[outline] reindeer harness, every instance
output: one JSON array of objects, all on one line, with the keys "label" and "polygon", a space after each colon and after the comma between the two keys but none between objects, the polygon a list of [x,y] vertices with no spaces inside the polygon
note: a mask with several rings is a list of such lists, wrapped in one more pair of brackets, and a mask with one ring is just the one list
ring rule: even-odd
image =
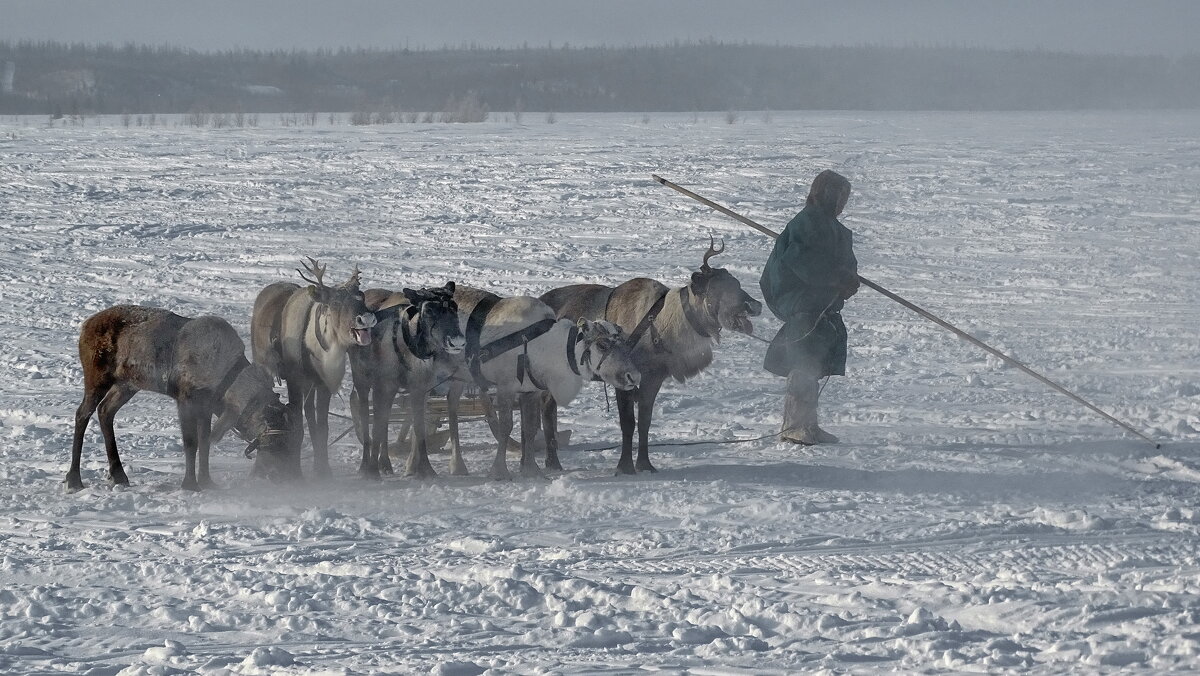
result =
[{"label": "reindeer harness", "polygon": [[391,335],[392,346],[397,355],[403,354],[400,346],[401,340],[409,353],[419,360],[427,360],[432,358],[437,351],[428,345],[427,337],[414,335],[410,329],[409,322],[420,313],[419,305],[413,304],[392,306],[375,312],[376,319],[383,320],[393,317],[397,320],[393,323]]},{"label": "reindeer harness", "polygon": [[[649,331],[653,348],[665,352],[671,351],[664,343],[661,335],[654,324],[662,309],[669,291],[664,291],[650,307],[629,335],[627,343],[630,349],[634,349],[643,336]],[[697,310],[690,301],[691,293],[687,285],[679,289],[679,295],[684,315],[692,329],[702,337],[711,338],[712,334],[704,327],[702,318]],[[606,302],[605,316],[607,317],[608,311]],[[609,302],[612,295],[610,291]]]},{"label": "reindeer harness", "polygon": [[[247,439],[241,435],[240,429],[245,418],[253,412],[266,407],[273,398],[277,401],[272,390],[264,389],[255,396],[242,410],[232,428],[249,444],[244,453],[245,457],[251,458],[262,442],[262,437],[269,433],[270,429],[266,429],[253,439]],[[250,365],[249,361],[242,355],[226,373],[222,379],[211,391],[212,400],[214,404],[222,402],[229,389],[237,379]]]},{"label": "reindeer harness", "polygon": [[[480,344],[482,332],[487,316],[500,299],[493,297],[485,297],[476,304],[468,318],[466,330],[466,360],[473,378],[483,391],[494,385],[482,374],[482,365],[506,352],[520,347],[524,349],[517,362],[517,375],[520,382],[528,381],[540,390],[548,390],[546,386],[537,380],[529,366],[528,343],[548,332],[558,321],[553,318],[546,318],[483,345]],[[576,375],[581,374],[574,353],[578,338],[578,328],[572,325],[566,345],[567,363]]]}]

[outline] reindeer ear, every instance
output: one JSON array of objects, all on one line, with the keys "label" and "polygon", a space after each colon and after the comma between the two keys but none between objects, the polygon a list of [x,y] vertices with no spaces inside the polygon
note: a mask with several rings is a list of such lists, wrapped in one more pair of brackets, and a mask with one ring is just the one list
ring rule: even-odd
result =
[{"label": "reindeer ear", "polygon": [[453,295],[455,292],[455,281],[448,281],[444,287],[447,293]]},{"label": "reindeer ear", "polygon": [[577,320],[576,325],[580,332],[586,335],[590,331],[592,327],[590,322],[585,318],[581,317]]},{"label": "reindeer ear", "polygon": [[691,281],[691,285],[696,293],[705,293],[710,276],[700,271],[692,272]]}]

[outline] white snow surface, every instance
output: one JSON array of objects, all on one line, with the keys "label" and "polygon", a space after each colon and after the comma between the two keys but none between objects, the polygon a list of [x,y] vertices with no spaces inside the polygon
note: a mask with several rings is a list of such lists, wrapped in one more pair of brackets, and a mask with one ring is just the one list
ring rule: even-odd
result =
[{"label": "white snow surface", "polygon": [[[1019,669],[1036,673],[1196,671],[1200,640],[1200,119],[1196,113],[776,114],[729,125],[718,115],[558,115],[559,122],[286,127],[245,129],[125,128],[112,118],[52,129],[42,117],[0,120],[0,672],[93,674],[596,673],[992,672]],[[545,480],[486,481],[493,446],[483,424],[464,427],[471,478],[446,477],[446,455],[434,455],[437,479],[360,481],[353,434],[333,446],[334,479],[289,486],[250,478],[242,444],[229,437],[214,450],[214,475],[224,488],[196,494],[179,490],[183,460],[173,402],[144,392],[121,411],[116,427],[131,487],[110,489],[97,424],[86,435],[83,492],[62,490],[81,381],[75,346],[82,319],[117,302],[227,317],[246,339],[253,297],[266,283],[294,280],[301,255],[318,257],[339,283],[357,263],[367,286],[440,285],[449,279],[506,294],[538,294],[557,285],[651,277],[678,287],[699,264],[711,233],[728,243],[718,258],[754,296],[770,240],[649,180],[654,171],[778,230],[800,208],[811,176],[831,167],[855,184],[843,222],[855,232],[861,274],[994,344],[1163,443],[1158,450],[866,287],[848,303],[849,377],[831,379],[822,396],[823,422],[843,443],[808,448],[768,441],[652,448],[659,474],[615,478],[616,451],[587,451],[620,439],[603,391],[593,384],[560,416],[574,444],[561,456],[568,471]],[[783,381],[761,370],[764,343],[726,334],[708,371],[660,394],[652,441],[745,440],[778,431]],[[769,338],[781,323],[763,316],[755,332]],[[346,388],[333,410],[346,413]]]}]

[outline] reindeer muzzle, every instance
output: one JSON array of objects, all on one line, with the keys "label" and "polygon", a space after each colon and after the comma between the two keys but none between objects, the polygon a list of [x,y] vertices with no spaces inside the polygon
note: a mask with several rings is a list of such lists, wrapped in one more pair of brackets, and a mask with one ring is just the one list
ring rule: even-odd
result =
[{"label": "reindeer muzzle", "polygon": [[633,390],[640,386],[641,374],[637,371],[633,371],[631,372],[627,372],[623,375],[625,382],[624,387],[619,388],[623,390]]},{"label": "reindeer muzzle", "polygon": [[445,352],[448,354],[458,354],[464,351],[466,347],[466,338],[460,335],[458,336],[450,337],[445,340]]},{"label": "reindeer muzzle", "polygon": [[374,313],[367,312],[356,316],[352,330],[353,336],[357,345],[364,346],[369,345],[371,338],[371,329],[379,322]]},{"label": "reindeer muzzle", "polygon": [[749,318],[761,315],[762,311],[762,303],[752,298],[748,295],[744,295],[743,301],[741,305],[729,320],[730,324],[729,328],[747,335],[753,335],[753,325]]}]

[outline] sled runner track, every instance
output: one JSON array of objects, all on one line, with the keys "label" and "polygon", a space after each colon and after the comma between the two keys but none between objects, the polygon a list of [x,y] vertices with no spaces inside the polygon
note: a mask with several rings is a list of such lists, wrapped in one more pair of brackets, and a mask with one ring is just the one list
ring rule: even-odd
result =
[{"label": "sled runner track", "polygon": [[674,576],[683,574],[720,575],[784,574],[806,576],[824,572],[848,574],[887,574],[897,577],[927,577],[932,579],[963,578],[983,574],[994,575],[999,571],[1040,575],[1077,575],[1082,571],[1102,571],[1131,562],[1138,567],[1200,566],[1200,544],[1194,541],[1173,543],[1149,544],[1132,539],[1125,543],[1047,542],[1007,540],[991,543],[975,552],[959,553],[961,543],[942,544],[931,550],[891,551],[905,545],[873,545],[860,552],[816,553],[791,553],[759,556],[705,557],[584,563],[580,566],[634,575],[641,574]]}]

